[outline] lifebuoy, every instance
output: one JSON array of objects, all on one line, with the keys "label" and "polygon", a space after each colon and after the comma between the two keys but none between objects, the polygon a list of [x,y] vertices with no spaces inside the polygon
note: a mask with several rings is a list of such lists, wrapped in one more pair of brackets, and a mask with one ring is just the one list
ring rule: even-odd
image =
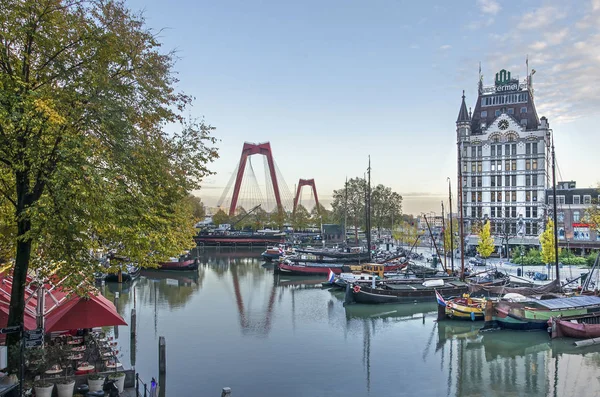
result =
[{"label": "lifebuoy", "polygon": [[357,285],[353,287],[355,288],[353,289],[355,293],[361,292],[359,291],[361,290],[360,286]]}]

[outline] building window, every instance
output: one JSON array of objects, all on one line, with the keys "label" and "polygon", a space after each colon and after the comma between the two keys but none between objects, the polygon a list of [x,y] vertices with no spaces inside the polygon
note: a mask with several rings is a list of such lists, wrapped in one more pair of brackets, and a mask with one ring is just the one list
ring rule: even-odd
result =
[{"label": "building window", "polygon": [[579,195],[575,195],[574,197],[573,195],[573,204],[576,205],[580,204],[581,197]]},{"label": "building window", "polygon": [[497,195],[497,202],[502,202],[502,192],[497,192],[496,197]]},{"label": "building window", "polygon": [[531,187],[531,177],[530,175],[526,175],[525,178],[525,185],[529,187],[530,185]]},{"label": "building window", "polygon": [[530,170],[531,168],[531,161],[530,159],[526,159],[525,164],[525,168],[526,170]]},{"label": "building window", "polygon": [[499,156],[503,155],[502,154],[502,145],[498,145],[497,149],[498,155]]},{"label": "building window", "polygon": [[549,195],[547,196],[548,200],[548,203],[551,204],[553,203],[554,196],[553,195]]},{"label": "building window", "polygon": [[532,225],[531,232],[533,236],[538,235],[538,227],[537,223],[533,223]]},{"label": "building window", "polygon": [[538,214],[537,216],[537,207],[532,207],[532,218],[537,218]]},{"label": "building window", "polygon": [[565,202],[565,196],[563,195],[559,195],[558,197],[557,195],[558,204],[563,204],[564,206]]},{"label": "building window", "polygon": [[508,108],[507,111],[509,115],[515,114],[514,113],[514,108]]},{"label": "building window", "polygon": [[512,181],[512,186],[517,186],[516,179],[516,175],[512,175],[511,177]]},{"label": "building window", "polygon": [[497,171],[502,171],[502,163],[501,161],[497,161]]},{"label": "building window", "polygon": [[514,155],[512,156],[517,155],[517,148],[516,144],[512,144],[511,149],[512,151],[512,155]]},{"label": "building window", "polygon": [[532,159],[532,168],[533,170],[537,170],[538,168],[537,159]]},{"label": "building window", "polygon": [[515,171],[517,170],[517,164],[516,160],[512,160],[511,162],[512,170]]},{"label": "building window", "polygon": [[512,218],[516,218],[517,216],[517,211],[516,213],[517,208],[514,206],[512,207],[511,208],[511,216]]},{"label": "building window", "polygon": [[522,114],[527,113],[527,107],[521,107],[520,112]]},{"label": "building window", "polygon": [[495,169],[496,167],[494,162],[492,162],[491,165],[491,171],[495,171]]},{"label": "building window", "polygon": [[491,202],[496,202],[496,196],[494,192],[491,192]]},{"label": "building window", "polygon": [[484,122],[481,123],[481,128],[484,129],[486,128],[486,123]]},{"label": "building window", "polygon": [[527,222],[525,225],[525,233],[526,235],[530,235],[531,233],[531,223]]},{"label": "building window", "polygon": [[583,198],[583,204],[586,205],[590,205],[591,203],[591,195],[584,195]]},{"label": "building window", "polygon": [[463,165],[463,172],[467,172],[467,162],[464,162]]},{"label": "building window", "polygon": [[471,157],[476,157],[476,148],[477,147],[473,146],[471,148]]},{"label": "building window", "polygon": [[473,190],[473,192],[471,192],[471,202],[475,202],[476,200],[476,194]]},{"label": "building window", "polygon": [[532,154],[536,154],[538,153],[537,146],[537,142],[533,142],[535,143],[531,143],[531,150]]},{"label": "building window", "polygon": [[501,112],[499,109],[495,111],[495,116],[500,116]]},{"label": "building window", "polygon": [[477,164],[477,170],[478,172],[482,172],[482,161],[478,161]]},{"label": "building window", "polygon": [[477,155],[478,157],[482,157],[482,146],[477,146]]},{"label": "building window", "polygon": [[521,126],[526,127],[527,125],[527,119],[521,119],[521,123],[520,121]]},{"label": "building window", "polygon": [[471,187],[475,187],[476,185],[476,179],[473,175],[471,178]]},{"label": "building window", "polygon": [[537,186],[537,174],[533,174],[532,176],[531,174],[532,186]]},{"label": "building window", "polygon": [[482,200],[482,192],[480,191],[478,192],[477,193],[477,202],[481,202]]},{"label": "building window", "polygon": [[499,175],[497,177],[497,186],[500,187],[502,186],[502,177],[503,176]]},{"label": "building window", "polygon": [[511,193],[512,197],[512,201],[515,202],[517,201],[516,194],[517,192],[516,191],[512,191]]},{"label": "building window", "polygon": [[471,162],[471,172],[475,172],[476,170],[476,162]]},{"label": "building window", "polygon": [[578,211],[574,211],[573,214],[573,222],[576,223],[580,222],[580,212]]},{"label": "building window", "polygon": [[481,118],[487,118],[487,111],[482,111],[481,114]]},{"label": "building window", "polygon": [[526,199],[525,199],[528,203],[531,199],[531,191],[526,191]]},{"label": "building window", "polygon": [[532,201],[537,202],[537,190],[533,190],[535,191],[532,191]]},{"label": "building window", "polygon": [[524,217],[529,218],[531,217],[531,208],[533,207],[526,207],[526,216]]},{"label": "building window", "polygon": [[491,156],[495,156],[496,154],[496,147],[495,145],[491,145]]},{"label": "building window", "polygon": [[483,177],[479,176],[477,178],[477,187],[482,187],[482,178]]}]

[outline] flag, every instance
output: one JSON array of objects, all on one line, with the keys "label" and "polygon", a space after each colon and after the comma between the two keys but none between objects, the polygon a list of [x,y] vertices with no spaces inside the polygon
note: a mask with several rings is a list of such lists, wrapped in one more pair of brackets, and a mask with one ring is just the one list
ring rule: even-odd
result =
[{"label": "flag", "polygon": [[329,283],[333,283],[335,279],[335,275],[333,271],[330,268],[329,270],[328,281]]},{"label": "flag", "polygon": [[440,293],[436,290],[435,291],[436,297],[438,304],[445,307],[446,306],[446,302]]}]

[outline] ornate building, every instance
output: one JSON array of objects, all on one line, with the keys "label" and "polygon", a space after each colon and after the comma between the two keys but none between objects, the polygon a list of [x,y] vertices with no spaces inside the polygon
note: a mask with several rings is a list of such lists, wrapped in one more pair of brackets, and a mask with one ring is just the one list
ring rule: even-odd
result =
[{"label": "ornate building", "polygon": [[478,96],[473,113],[467,109],[464,93],[456,125],[458,153],[458,175],[462,190],[462,199],[459,203],[463,214],[467,247],[477,245],[478,239],[473,231],[474,226],[490,220],[496,246],[506,248],[516,245],[539,246],[538,236],[543,229],[545,214],[545,189],[551,185],[549,178],[551,131],[546,117],[539,118],[535,107],[532,80],[533,71],[523,81],[512,77],[510,71],[502,70],[496,74],[494,85],[484,86],[481,74],[478,86]]}]

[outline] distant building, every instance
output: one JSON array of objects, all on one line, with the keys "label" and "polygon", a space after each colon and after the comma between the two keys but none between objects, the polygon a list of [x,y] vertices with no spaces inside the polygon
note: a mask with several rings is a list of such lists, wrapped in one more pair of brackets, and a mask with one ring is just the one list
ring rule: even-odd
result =
[{"label": "distant building", "polygon": [[539,246],[539,236],[544,226],[545,214],[544,196],[549,183],[549,152],[551,133],[548,121],[545,117],[538,118],[534,98],[532,79],[533,71],[522,82],[505,69],[496,74],[494,85],[483,86],[483,78],[480,74],[478,96],[473,113],[467,109],[464,92],[456,126],[459,166],[459,180],[462,186],[462,208],[467,246],[475,246],[478,242],[478,236],[472,233],[472,226],[490,221],[492,233],[497,247],[516,245]]},{"label": "distant building", "polygon": [[[587,254],[591,250],[600,249],[600,231],[597,226],[591,225],[585,221],[586,210],[592,205],[597,205],[600,201],[600,193],[597,189],[591,188],[576,188],[576,181],[558,182],[556,191],[557,201],[557,226],[559,243],[559,247],[568,249],[579,254]],[[553,200],[553,193],[552,189],[548,189],[546,194],[549,213],[552,214]]]},{"label": "distant building", "polygon": [[332,244],[344,242],[344,231],[342,225],[334,224],[322,224],[322,238],[327,244],[332,243]]}]

